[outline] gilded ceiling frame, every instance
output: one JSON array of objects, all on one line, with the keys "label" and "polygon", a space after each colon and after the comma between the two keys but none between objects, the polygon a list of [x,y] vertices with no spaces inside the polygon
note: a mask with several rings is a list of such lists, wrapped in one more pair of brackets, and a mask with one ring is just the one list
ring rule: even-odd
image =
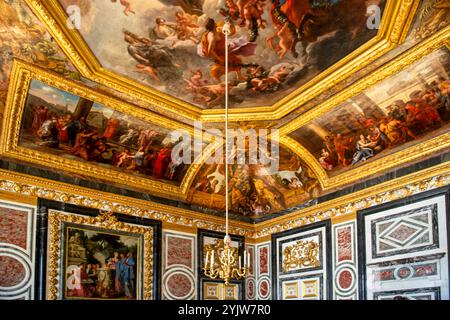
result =
[{"label": "gilded ceiling frame", "polygon": [[[102,167],[90,162],[69,159],[42,151],[26,148],[19,145],[21,123],[30,84],[32,80],[36,80],[56,88],[101,104],[113,109],[136,117],[140,119],[169,130],[185,129],[193,137],[195,133],[193,127],[172,120],[148,110],[137,107],[106,95],[54,73],[16,59],[13,63],[4,114],[0,142],[0,155],[14,159],[36,164],[75,174],[81,174],[113,183],[121,183],[134,186],[146,191],[173,199],[186,199],[191,184],[200,168],[197,164],[190,165],[179,186],[154,180],[149,178],[139,177],[128,173]],[[208,144],[200,156],[193,162],[202,164],[222,142],[210,139]]]},{"label": "gilded ceiling frame", "polygon": [[[249,108],[238,108],[230,110],[230,121],[276,120],[281,118],[321,93],[335,85],[392,49],[397,45],[405,40],[408,31],[420,2],[419,0],[407,0],[403,1],[387,0],[379,31],[375,37],[347,56],[272,106]],[[175,113],[191,120],[200,120],[206,122],[223,122],[223,110],[205,110],[158,91],[148,86],[115,73],[103,68],[77,30],[68,28],[66,13],[57,0],[25,0],[29,6],[50,33],[78,71],[86,78],[124,93],[148,103],[166,114],[171,114]]]},{"label": "gilded ceiling frame", "polygon": [[322,115],[336,107],[341,103],[389,77],[402,71],[415,62],[425,57],[434,51],[444,47],[450,48],[450,26],[446,27],[422,43],[410,49],[398,57],[389,62],[369,75],[361,79],[351,86],[345,89],[323,103],[287,124],[280,128],[280,141],[291,149],[303,159],[311,168],[316,174],[324,190],[330,189],[349,184],[355,181],[363,179],[380,172],[388,170],[405,163],[423,157],[450,147],[450,132],[441,135],[411,147],[402,150],[390,155],[385,156],[337,175],[330,177],[320,165],[317,159],[302,145],[297,141],[289,136],[290,133],[306,125],[314,119]]},{"label": "gilded ceiling frame", "polygon": [[[306,208],[272,219],[255,224],[233,220],[230,220],[230,233],[243,236],[251,242],[257,243],[267,241],[272,234],[312,223],[329,219],[336,221],[342,221],[346,219],[353,219],[356,212],[360,210],[384,203],[408,197],[418,193],[450,185],[450,160],[435,166],[385,182],[363,190]],[[2,169],[0,169],[0,198],[6,193],[32,199],[40,198],[72,204],[96,209],[107,210],[128,215],[159,220],[166,224],[168,228],[189,228],[193,233],[198,228],[224,232],[224,218],[152,202],[104,192]]]}]

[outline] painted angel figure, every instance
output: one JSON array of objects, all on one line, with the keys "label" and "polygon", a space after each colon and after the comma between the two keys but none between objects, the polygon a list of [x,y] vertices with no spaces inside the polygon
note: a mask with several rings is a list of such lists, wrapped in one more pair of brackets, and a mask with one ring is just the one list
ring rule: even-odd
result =
[{"label": "painted angel figure", "polygon": [[[120,4],[124,7],[124,9],[123,13],[127,16],[130,14],[128,13],[135,14],[136,14],[134,10],[133,12],[132,6],[130,1],[124,0],[120,0]],[[118,1],[116,0],[111,0],[112,3],[116,3]]]}]

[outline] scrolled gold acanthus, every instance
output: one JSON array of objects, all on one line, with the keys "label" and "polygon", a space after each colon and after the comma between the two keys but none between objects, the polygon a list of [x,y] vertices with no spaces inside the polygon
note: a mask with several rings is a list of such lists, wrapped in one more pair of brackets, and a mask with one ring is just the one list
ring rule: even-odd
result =
[{"label": "scrolled gold acanthus", "polygon": [[296,269],[304,267],[308,268],[319,267],[321,264],[318,258],[319,252],[319,244],[313,240],[306,241],[299,240],[295,244],[286,246],[283,250],[283,267],[282,265],[283,272],[287,272],[293,269]]}]

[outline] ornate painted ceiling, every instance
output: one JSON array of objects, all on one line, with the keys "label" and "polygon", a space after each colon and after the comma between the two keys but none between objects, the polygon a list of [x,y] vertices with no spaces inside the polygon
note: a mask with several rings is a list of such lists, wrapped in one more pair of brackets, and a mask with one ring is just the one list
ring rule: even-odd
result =
[{"label": "ornate painted ceiling", "polygon": [[[0,37],[0,116],[3,120],[0,151],[2,158],[154,195],[183,202],[200,211],[221,213],[224,207],[224,165],[209,161],[223,153],[223,140],[211,133],[211,129],[222,130],[224,121],[223,38],[220,28],[226,17],[232,21],[231,50],[231,128],[244,130],[279,129],[280,155],[277,171],[271,171],[263,164],[232,164],[229,171],[231,209],[235,218],[245,217],[251,219],[267,217],[306,205],[313,205],[316,198],[447,150],[450,143],[450,62],[449,39],[450,1],[337,0],[195,1],[138,0],[118,1],[94,0],[0,0]],[[200,132],[207,138],[182,151],[194,154],[193,163],[174,162],[171,153],[184,143],[194,141]],[[176,129],[185,131],[189,136],[172,135]],[[193,127],[201,121],[203,130]]]}]

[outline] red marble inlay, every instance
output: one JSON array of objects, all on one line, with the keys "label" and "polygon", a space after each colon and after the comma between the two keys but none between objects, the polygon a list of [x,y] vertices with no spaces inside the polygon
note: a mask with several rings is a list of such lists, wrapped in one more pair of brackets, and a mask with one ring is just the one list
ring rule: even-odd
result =
[{"label": "red marble inlay", "polygon": [[188,295],[192,288],[192,284],[188,277],[186,275],[179,273],[171,275],[167,281],[167,289],[170,293],[172,295],[179,298],[184,297]]},{"label": "red marble inlay", "polygon": [[343,289],[347,289],[351,286],[353,281],[353,277],[351,272],[347,270],[343,270],[339,275],[338,282],[339,280],[339,286]]},{"label": "red marble inlay", "polygon": [[395,278],[394,275],[394,269],[389,269],[385,270],[376,272],[375,279],[375,280],[384,281],[392,280]]},{"label": "red marble inlay", "polygon": [[437,273],[437,267],[436,263],[432,263],[432,264],[423,265],[419,266],[415,266],[413,267],[415,272],[414,271],[414,276],[417,277],[427,276],[432,275],[436,275]]},{"label": "red marble inlay", "polygon": [[20,283],[24,279],[25,275],[25,269],[23,265],[17,260],[11,257],[7,256],[0,256],[0,286],[5,287],[11,287],[16,285]]},{"label": "red marble inlay", "polygon": [[249,267],[250,274],[254,274],[254,248],[252,247],[248,247],[247,249],[249,253],[250,257],[250,269]]},{"label": "red marble inlay", "polygon": [[352,231],[350,226],[344,228],[342,228],[337,231],[338,253],[338,262],[345,261],[352,261],[352,252],[351,248],[352,244]]},{"label": "red marble inlay", "polygon": [[192,269],[192,240],[188,239],[171,236],[167,236],[167,266],[170,266],[176,264],[180,265],[184,265]]},{"label": "red marble inlay", "polygon": [[260,296],[262,297],[266,297],[268,295],[269,289],[269,283],[267,281],[263,281],[260,283],[259,292]]},{"label": "red marble inlay", "polygon": [[255,294],[254,289],[255,289],[255,285],[254,281],[248,281],[247,284],[247,296],[251,299],[253,299]]},{"label": "red marble inlay", "polygon": [[403,267],[398,270],[398,276],[403,279],[404,278],[406,278],[411,274],[411,270],[410,269],[406,267]]},{"label": "red marble inlay", "polygon": [[259,249],[260,265],[260,274],[268,273],[268,247],[263,247]]},{"label": "red marble inlay", "polygon": [[26,251],[27,237],[28,212],[20,210],[12,209],[8,208],[0,207],[0,243],[7,243],[16,245],[25,249]]}]

